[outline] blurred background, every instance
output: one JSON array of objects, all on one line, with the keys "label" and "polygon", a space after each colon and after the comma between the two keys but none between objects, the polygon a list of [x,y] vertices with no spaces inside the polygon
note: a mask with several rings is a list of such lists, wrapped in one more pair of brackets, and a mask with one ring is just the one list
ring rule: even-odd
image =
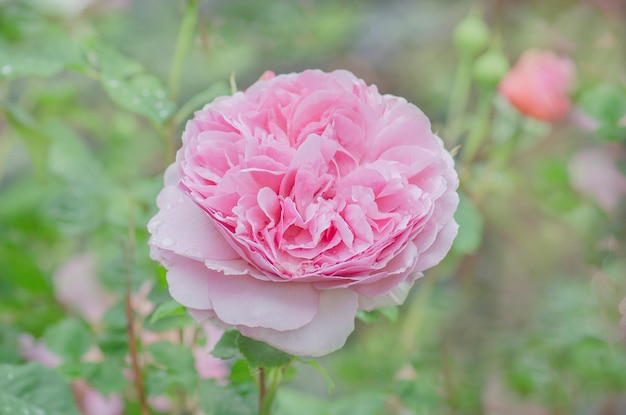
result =
[{"label": "blurred background", "polygon": [[[545,49],[572,60],[577,71],[568,115],[543,122],[521,114],[491,87],[489,123],[475,157],[460,163],[462,205],[456,217],[462,227],[450,257],[419,280],[402,308],[363,314],[345,348],[319,361],[336,385],[330,396],[324,375],[304,364],[279,393],[276,414],[351,414],[626,415],[626,355],[619,303],[626,295],[626,209],[622,200],[626,192],[626,3],[622,0],[443,0],[281,1],[211,0],[198,2],[197,31],[181,61],[178,78],[173,63],[186,2],[169,0],[0,0],[0,363],[13,364],[42,359],[33,355],[39,346],[60,356],[59,371],[68,380],[84,379],[102,396],[96,407],[113,407],[107,396],[121,396],[110,413],[139,413],[127,379],[118,375],[127,367],[124,310],[129,280],[137,323],[155,336],[190,324],[181,315],[172,315],[164,322],[151,317],[168,298],[163,270],[148,257],[146,222],[156,211],[155,198],[187,117],[217,95],[230,93],[233,81],[242,91],[268,70],[281,73],[310,69],[347,69],[385,93],[406,97],[424,111],[450,151],[463,142],[466,133],[450,134],[449,107],[461,62],[454,31],[469,14],[481,17],[489,29],[488,49],[497,50],[512,67],[525,50]],[[189,384],[146,364],[148,395],[171,399]],[[465,117],[471,124],[482,98],[483,86],[472,84]],[[154,413],[184,413],[154,403]],[[161,364],[177,366],[168,359],[180,349],[168,350]],[[95,347],[100,352],[93,360],[82,355]],[[80,411],[89,414],[89,405],[79,401]],[[212,371],[213,378],[230,376]]]}]

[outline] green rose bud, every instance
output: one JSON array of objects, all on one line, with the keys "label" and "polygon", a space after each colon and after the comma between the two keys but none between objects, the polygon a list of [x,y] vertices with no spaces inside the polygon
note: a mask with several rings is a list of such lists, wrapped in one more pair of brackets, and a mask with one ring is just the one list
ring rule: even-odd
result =
[{"label": "green rose bud", "polygon": [[508,60],[499,49],[491,49],[479,57],[478,57],[474,64],[473,73],[475,79],[478,85],[491,88],[497,86],[500,81],[508,71],[510,67]]},{"label": "green rose bud", "polygon": [[456,47],[460,53],[472,57],[476,55],[487,46],[490,34],[487,26],[481,18],[473,13],[469,15],[458,24],[454,32],[454,39]]}]

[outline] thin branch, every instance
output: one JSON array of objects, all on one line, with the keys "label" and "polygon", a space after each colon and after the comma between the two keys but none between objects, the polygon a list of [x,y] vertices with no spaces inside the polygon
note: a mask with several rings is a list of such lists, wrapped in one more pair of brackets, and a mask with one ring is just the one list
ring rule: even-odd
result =
[{"label": "thin branch", "polygon": [[133,267],[133,261],[135,246],[135,240],[133,204],[131,200],[130,207],[128,230],[128,245],[125,251],[127,268],[126,277],[125,309],[127,324],[127,335],[129,347],[129,351],[134,377],[135,385],[137,392],[142,415],[150,415],[148,407],[139,360],[137,345],[135,334],[134,319],[131,299]]},{"label": "thin branch", "polygon": [[259,370],[259,411],[261,411],[264,405],[267,393],[266,388],[265,369],[266,368],[262,367]]}]

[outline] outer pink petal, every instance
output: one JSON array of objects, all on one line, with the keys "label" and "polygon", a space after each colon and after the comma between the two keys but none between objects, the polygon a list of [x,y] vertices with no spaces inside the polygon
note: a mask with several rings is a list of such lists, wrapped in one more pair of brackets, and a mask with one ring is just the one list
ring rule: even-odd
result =
[{"label": "outer pink petal", "polygon": [[319,294],[310,284],[302,283],[281,283],[262,281],[249,276],[227,276],[216,274],[210,277],[209,288],[213,309],[216,314],[217,318],[228,324],[235,325],[244,325],[248,327],[263,327],[278,330],[291,330],[299,328],[311,322],[318,312]]},{"label": "outer pink petal", "polygon": [[225,260],[239,258],[238,254],[233,250],[213,223],[211,218],[199,207],[175,186],[170,185],[165,187],[158,196],[158,204],[161,209],[148,223],[148,230],[152,235],[149,244],[162,250],[174,252],[185,257],[202,260],[209,258],[217,260]]},{"label": "outer pink petal", "polygon": [[415,279],[423,277],[423,273],[418,273],[415,278],[407,279],[398,285],[385,295],[378,297],[368,297],[360,295],[359,298],[359,309],[370,311],[377,308],[386,306],[399,305],[403,304],[408,294],[414,283]]},{"label": "outer pink petal", "polygon": [[319,311],[313,320],[307,325],[296,330],[280,331],[261,328],[254,328],[242,326],[238,327],[242,334],[267,343],[288,353],[300,356],[320,356],[325,355],[341,348],[354,328],[354,321],[358,305],[358,294],[348,289],[336,289],[322,292],[320,298]]},{"label": "outer pink petal", "polygon": [[459,225],[454,221],[450,221],[440,231],[434,243],[425,251],[420,254],[416,268],[419,271],[425,270],[438,264],[446,255],[449,251],[458,232]]},{"label": "outer pink petal", "polygon": [[206,310],[212,308],[209,292],[209,277],[216,272],[206,268],[204,264],[200,262],[179,256],[170,254],[167,263],[168,271],[166,276],[170,294],[174,300],[187,307]]}]

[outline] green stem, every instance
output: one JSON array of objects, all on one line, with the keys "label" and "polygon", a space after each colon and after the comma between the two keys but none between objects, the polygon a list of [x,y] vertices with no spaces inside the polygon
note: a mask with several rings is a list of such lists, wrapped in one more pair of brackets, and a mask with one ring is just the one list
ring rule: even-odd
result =
[{"label": "green stem", "polygon": [[[260,398],[259,415],[271,415],[271,410],[273,402],[283,377],[284,369],[282,366],[277,368],[270,368],[266,375],[269,379],[269,385],[266,389],[262,389],[264,392]],[[262,368],[260,373],[265,374],[264,368]]]},{"label": "green stem", "polygon": [[448,140],[450,149],[456,145],[463,128],[464,120],[463,118],[467,107],[471,90],[471,82],[472,76],[471,72],[472,62],[471,56],[461,53],[458,67],[456,73],[452,91],[450,98],[447,116],[448,130],[445,138]]},{"label": "green stem", "polygon": [[492,94],[485,93],[481,95],[476,116],[473,123],[465,143],[461,159],[462,166],[467,167],[474,158],[488,131],[492,101]]},{"label": "green stem", "polygon": [[182,68],[183,61],[187,53],[193,37],[197,21],[197,7],[198,0],[188,0],[184,16],[179,30],[169,79],[168,88],[170,97],[173,101],[177,100],[179,91]]}]

